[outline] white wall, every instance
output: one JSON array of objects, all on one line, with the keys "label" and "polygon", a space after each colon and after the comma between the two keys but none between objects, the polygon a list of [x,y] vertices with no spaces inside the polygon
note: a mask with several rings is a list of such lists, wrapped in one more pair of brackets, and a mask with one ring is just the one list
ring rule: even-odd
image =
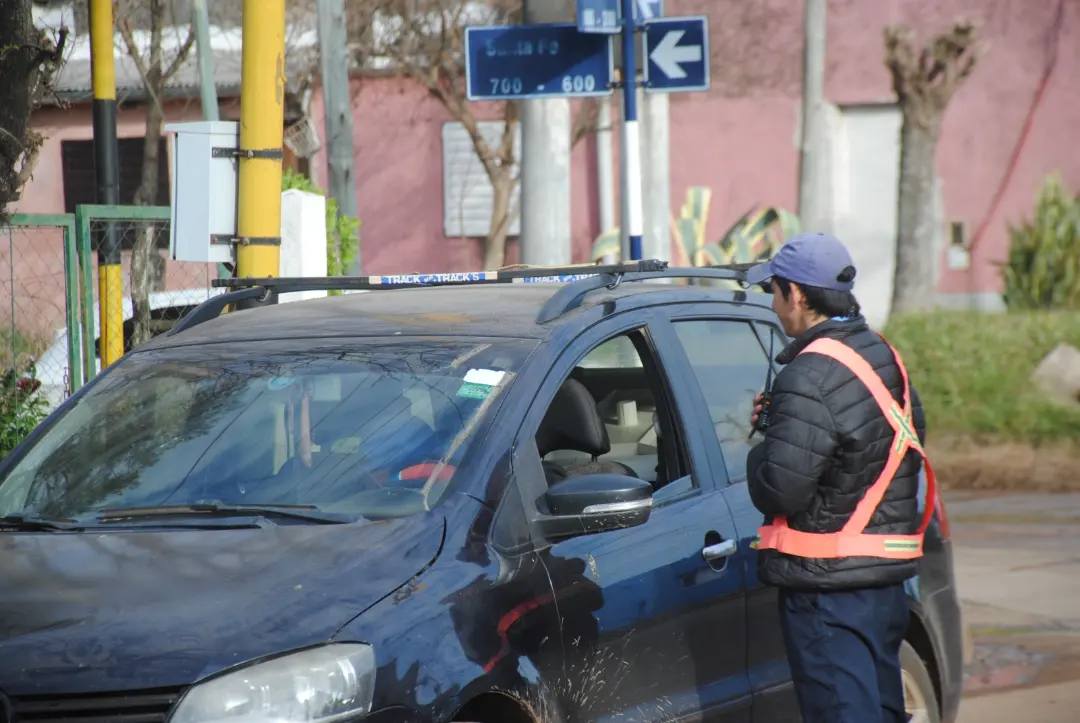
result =
[{"label": "white wall", "polygon": [[895,263],[901,115],[898,107],[891,105],[841,107],[835,135],[833,177],[833,228],[835,233],[851,250],[858,271],[855,292],[871,325],[880,328],[887,319],[892,294]]},{"label": "white wall", "polygon": [[[290,189],[282,193],[281,214],[281,225],[280,276],[285,277],[323,277],[327,275],[326,219],[326,199],[321,195]],[[325,290],[284,294],[280,298],[280,302],[295,301],[326,296]]]}]

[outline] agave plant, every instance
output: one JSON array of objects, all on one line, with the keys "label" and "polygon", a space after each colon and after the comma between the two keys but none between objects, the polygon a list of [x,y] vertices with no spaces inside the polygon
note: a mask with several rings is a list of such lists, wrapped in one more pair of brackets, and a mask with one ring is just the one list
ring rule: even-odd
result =
[{"label": "agave plant", "polygon": [[606,261],[611,262],[618,260],[621,254],[621,234],[620,229],[616,227],[600,234],[593,244],[591,257],[594,262]]},{"label": "agave plant", "polygon": [[[795,215],[779,207],[753,208],[737,220],[718,242],[708,244],[706,233],[712,193],[711,188],[697,186],[689,188],[678,216],[671,221],[672,237],[672,259],[675,264],[701,266],[752,263],[770,258],[780,247],[785,239],[798,232],[800,223]],[[601,234],[593,244],[592,259],[596,261],[606,258],[618,258],[620,251],[620,230],[616,228]]]},{"label": "agave plant", "polygon": [[798,232],[799,228],[798,217],[783,208],[769,206],[764,208],[756,207],[745,213],[724,235],[717,243],[707,245],[701,250],[710,265],[752,263],[772,258],[786,239]]}]

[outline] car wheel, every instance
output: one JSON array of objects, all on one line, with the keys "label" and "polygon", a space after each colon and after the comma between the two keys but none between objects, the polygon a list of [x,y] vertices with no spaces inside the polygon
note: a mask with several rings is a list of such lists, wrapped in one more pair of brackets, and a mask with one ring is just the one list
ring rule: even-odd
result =
[{"label": "car wheel", "polygon": [[940,723],[940,711],[935,690],[925,663],[912,646],[904,640],[901,647],[900,657],[905,710],[909,716],[910,723]]}]

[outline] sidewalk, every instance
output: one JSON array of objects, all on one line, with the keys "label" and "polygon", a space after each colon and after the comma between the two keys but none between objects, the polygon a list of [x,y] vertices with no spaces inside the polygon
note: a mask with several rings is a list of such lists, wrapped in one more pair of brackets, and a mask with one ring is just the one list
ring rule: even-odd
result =
[{"label": "sidewalk", "polygon": [[969,670],[958,723],[1071,723],[1080,719],[1080,591],[1080,494],[1035,494],[1027,495],[955,494],[946,497],[953,534],[959,594],[975,645],[975,659]]}]

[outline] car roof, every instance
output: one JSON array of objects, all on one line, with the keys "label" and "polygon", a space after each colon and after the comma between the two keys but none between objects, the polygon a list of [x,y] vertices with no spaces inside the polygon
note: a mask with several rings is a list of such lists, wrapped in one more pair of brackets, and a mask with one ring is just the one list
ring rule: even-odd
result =
[{"label": "car roof", "polygon": [[197,325],[176,336],[159,336],[144,348],[205,343],[266,339],[362,336],[430,335],[484,337],[548,338],[561,324],[572,323],[577,315],[594,306],[615,299],[657,293],[656,303],[683,301],[735,301],[768,307],[769,296],[706,286],[681,286],[664,283],[628,282],[613,290],[600,290],[587,295],[580,306],[547,323],[537,323],[538,312],[565,284],[520,284],[468,285],[380,290],[286,303],[229,313]]}]

